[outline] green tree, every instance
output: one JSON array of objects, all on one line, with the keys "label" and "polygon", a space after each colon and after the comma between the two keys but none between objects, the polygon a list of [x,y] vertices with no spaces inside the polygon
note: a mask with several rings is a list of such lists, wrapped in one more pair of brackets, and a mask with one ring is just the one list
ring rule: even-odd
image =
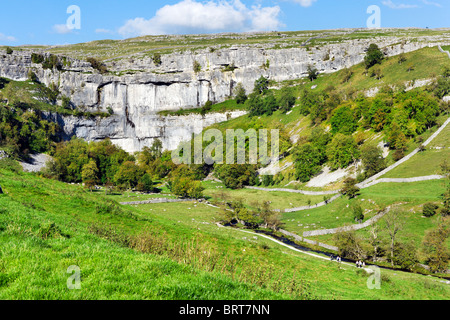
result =
[{"label": "green tree", "polygon": [[223,165],[217,165],[215,169],[217,175],[220,180],[224,183],[227,188],[234,189],[241,189],[245,186],[250,185],[254,185],[256,181],[257,175],[256,170],[254,165],[244,164],[225,164]]},{"label": "green tree", "polygon": [[447,242],[450,235],[450,219],[447,218],[440,221],[440,222],[436,228],[427,231],[424,238],[422,246],[425,257],[426,262],[430,268],[432,272],[444,272],[448,269],[450,258],[450,250],[448,249]]},{"label": "green tree", "polygon": [[356,222],[360,222],[364,219],[364,215],[363,210],[360,204],[354,204],[352,207],[352,211],[354,219]]},{"label": "green tree", "polygon": [[365,144],[361,149],[361,158],[364,166],[365,176],[367,178],[372,176],[386,168],[386,164],[382,154],[382,150],[378,146],[374,144]]},{"label": "green tree", "polygon": [[137,191],[145,192],[149,192],[153,191],[153,182],[151,177],[150,174],[146,173],[140,178],[136,188]]},{"label": "green tree", "polygon": [[384,58],[384,55],[376,44],[370,44],[370,45],[367,51],[364,61],[366,69],[368,69],[377,64],[380,64]]},{"label": "green tree", "polygon": [[354,198],[359,195],[360,191],[360,190],[356,185],[356,179],[352,178],[348,178],[344,180],[344,185],[340,192],[344,195],[345,195],[350,199]]},{"label": "green tree", "polygon": [[296,148],[294,154],[296,174],[296,179],[298,179],[302,182],[307,182],[314,176],[319,173],[325,160],[323,154],[319,150],[309,143],[308,143]]},{"label": "green tree", "polygon": [[289,112],[295,104],[296,100],[296,98],[293,93],[292,89],[288,87],[283,87],[280,93],[280,96],[278,100],[278,104],[282,112],[285,113]]},{"label": "green tree", "polygon": [[238,83],[234,90],[235,99],[237,104],[244,104],[248,98],[244,87],[242,84],[243,83]]},{"label": "green tree", "polygon": [[334,111],[330,121],[332,128],[332,133],[335,134],[335,133],[350,134],[354,133],[358,129],[358,124],[356,120],[354,115],[354,111],[351,110],[349,106],[343,106],[338,108]]},{"label": "green tree", "polygon": [[119,168],[117,172],[114,177],[114,180],[117,185],[123,188],[132,188],[136,187],[143,173],[139,166],[134,163],[136,162],[130,161],[125,161]]},{"label": "green tree", "polygon": [[197,181],[192,178],[194,177],[186,176],[175,176],[171,181],[170,188],[172,193],[180,197],[185,198],[199,199],[203,197],[204,188],[201,183],[201,181]]},{"label": "green tree", "polygon": [[91,192],[93,187],[94,187],[98,180],[98,169],[96,164],[95,161],[91,160],[87,164],[83,165],[81,174],[82,176],[82,180],[86,187],[88,187]]},{"label": "green tree", "polygon": [[309,64],[307,67],[308,80],[313,81],[318,78],[319,73],[318,71],[313,65]]},{"label": "green tree", "polygon": [[253,92],[260,95],[262,94],[266,94],[268,90],[269,84],[269,79],[264,77],[265,76],[261,76],[260,78],[255,81],[254,89]]},{"label": "green tree", "polygon": [[330,144],[328,145],[327,150],[327,154],[328,160],[332,169],[345,168],[350,164],[358,159],[360,155],[356,142],[352,136],[348,136],[338,133],[334,137]]}]

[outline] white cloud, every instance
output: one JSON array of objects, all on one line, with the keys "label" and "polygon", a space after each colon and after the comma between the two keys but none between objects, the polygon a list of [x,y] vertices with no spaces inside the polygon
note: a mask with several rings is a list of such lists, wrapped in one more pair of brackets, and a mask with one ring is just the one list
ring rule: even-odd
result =
[{"label": "white cloud", "polygon": [[283,26],[278,17],[281,11],[280,6],[269,7],[253,6],[249,9],[239,0],[230,1],[220,0],[211,0],[207,2],[199,2],[195,0],[183,0],[173,5],[167,5],[159,9],[153,18],[147,20],[141,17],[129,20],[119,29],[119,33],[124,36],[137,35],[141,36],[146,35],[171,34],[177,33],[181,34],[210,32],[264,31],[276,30]]},{"label": "white cloud", "polygon": [[100,29],[96,29],[95,32],[98,33],[113,34],[114,34],[114,31],[108,29],[98,28]]},{"label": "white cloud", "polygon": [[423,3],[427,5],[432,5],[438,7],[442,7],[442,5],[438,3],[425,0],[422,0]]},{"label": "white cloud", "polygon": [[405,9],[414,8],[418,8],[419,6],[415,4],[397,4],[392,2],[392,0],[388,0],[386,1],[382,1],[382,4],[392,9]]},{"label": "white cloud", "polygon": [[14,42],[18,40],[16,38],[12,36],[8,36],[2,33],[0,33],[0,41],[3,41]]},{"label": "white cloud", "polygon": [[59,34],[67,34],[72,33],[73,29],[71,29],[66,25],[68,24],[57,24],[52,27],[53,31]]},{"label": "white cloud", "polygon": [[292,1],[297,3],[304,7],[308,7],[312,5],[313,3],[317,1],[318,0],[292,0]]}]

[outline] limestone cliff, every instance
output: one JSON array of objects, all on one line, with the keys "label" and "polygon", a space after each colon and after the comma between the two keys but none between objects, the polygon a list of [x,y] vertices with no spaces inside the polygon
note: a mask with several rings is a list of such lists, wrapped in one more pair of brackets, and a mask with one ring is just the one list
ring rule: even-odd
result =
[{"label": "limestone cliff", "polygon": [[[231,96],[236,83],[242,83],[247,91],[252,91],[255,80],[262,75],[276,81],[292,80],[306,76],[307,65],[312,64],[322,73],[330,73],[362,62],[366,51],[370,43],[375,42],[390,56],[419,49],[423,47],[449,43],[448,39],[438,39],[431,37],[422,37],[415,41],[407,41],[394,37],[387,37],[367,40],[350,40],[327,44],[320,47],[277,49],[262,48],[257,46],[243,45],[220,49],[213,51],[207,49],[195,52],[173,53],[163,55],[159,66],[155,65],[150,56],[145,56],[131,61],[127,59],[107,62],[109,73],[105,75],[98,73],[88,62],[67,58],[67,62],[61,71],[44,69],[40,64],[31,63],[31,50],[15,51],[10,55],[0,52],[0,77],[16,80],[26,80],[28,72],[31,68],[43,84],[57,84],[62,95],[69,97],[72,104],[81,110],[92,111],[102,111],[113,110],[113,115],[107,119],[87,120],[82,118],[70,117],[48,114],[49,118],[60,123],[68,137],[74,135],[89,140],[96,140],[108,137],[129,152],[133,152],[151,144],[155,138],[161,138],[165,149],[174,149],[180,141],[189,139],[192,133],[199,133],[203,127],[231,117],[239,116],[244,113],[221,114],[211,114],[203,118],[199,115],[181,116],[159,116],[158,111],[186,109],[202,106],[206,101],[220,102]],[[201,71],[197,73],[193,71],[194,60],[201,64]]]}]

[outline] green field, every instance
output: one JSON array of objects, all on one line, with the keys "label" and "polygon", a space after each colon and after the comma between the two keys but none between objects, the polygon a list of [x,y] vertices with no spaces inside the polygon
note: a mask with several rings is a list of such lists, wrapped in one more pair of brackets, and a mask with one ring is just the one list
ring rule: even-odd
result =
[{"label": "green field", "polygon": [[[367,277],[349,267],[339,270],[334,263],[291,251],[265,239],[255,239],[237,230],[219,228],[214,224],[218,210],[198,203],[184,203],[120,207],[106,200],[102,193],[90,193],[80,187],[41,178],[31,174],[13,173],[1,168],[0,181],[5,194],[0,196],[0,236],[2,243],[0,250],[0,298],[5,299],[306,299],[314,298],[335,299],[445,299],[449,293],[449,287],[426,277],[398,272],[385,271],[382,290],[369,290],[366,286]],[[82,289],[73,291],[66,288],[67,268],[72,265],[81,267]],[[133,247],[126,239],[138,239]],[[48,228],[50,221],[56,227]]]}]

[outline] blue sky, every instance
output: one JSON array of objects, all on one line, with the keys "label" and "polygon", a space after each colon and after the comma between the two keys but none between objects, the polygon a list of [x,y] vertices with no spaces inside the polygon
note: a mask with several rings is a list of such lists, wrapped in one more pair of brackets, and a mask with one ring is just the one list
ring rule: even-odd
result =
[{"label": "blue sky", "polygon": [[[434,28],[449,27],[450,7],[450,0],[207,0],[174,0],[170,1],[140,0],[57,0],[15,0],[2,3],[0,14],[0,45],[46,44],[50,45],[76,43],[102,39],[120,39],[149,34],[179,34],[224,32],[320,30],[325,29],[366,27],[366,22],[370,15],[366,12],[369,5],[377,5],[381,10],[381,27],[424,27]],[[68,26],[67,21],[75,12],[67,13],[67,8],[73,4],[80,8],[80,29]]]}]

